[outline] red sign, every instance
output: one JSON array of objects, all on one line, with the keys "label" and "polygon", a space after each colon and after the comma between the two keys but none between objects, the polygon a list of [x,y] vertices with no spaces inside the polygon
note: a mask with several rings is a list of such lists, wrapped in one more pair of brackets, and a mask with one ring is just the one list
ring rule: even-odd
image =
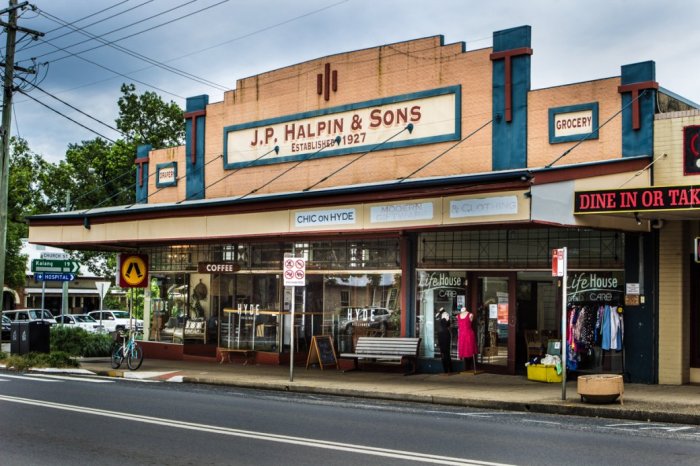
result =
[{"label": "red sign", "polygon": [[669,186],[663,187],[610,190],[575,192],[574,214],[611,212],[629,212],[683,210],[700,208],[700,187],[692,186]]},{"label": "red sign", "polygon": [[564,276],[566,268],[566,255],[564,249],[552,249],[552,276]]},{"label": "red sign", "polygon": [[684,128],[683,144],[683,161],[684,175],[696,175],[700,174],[700,126],[688,126]]}]

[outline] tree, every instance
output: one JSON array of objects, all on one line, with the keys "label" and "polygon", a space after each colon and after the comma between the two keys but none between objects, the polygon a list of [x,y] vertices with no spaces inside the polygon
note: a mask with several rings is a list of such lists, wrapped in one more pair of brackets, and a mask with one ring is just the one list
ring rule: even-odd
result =
[{"label": "tree", "polygon": [[118,100],[119,110],[119,117],[116,121],[117,127],[125,136],[127,142],[135,145],[150,144],[155,149],[180,145],[184,144],[185,128],[183,111],[175,102],[166,103],[156,93],[147,91],[140,95],[135,94],[135,84],[122,84],[121,89],[123,96]]},{"label": "tree", "polygon": [[44,210],[46,205],[39,181],[42,177],[48,165],[39,155],[32,152],[24,139],[12,137],[10,141],[10,161],[8,185],[8,207],[5,272],[5,284],[13,288],[18,288],[24,286],[26,275],[26,256],[21,255],[22,239],[27,237],[28,229],[24,219],[28,215],[34,214]]}]

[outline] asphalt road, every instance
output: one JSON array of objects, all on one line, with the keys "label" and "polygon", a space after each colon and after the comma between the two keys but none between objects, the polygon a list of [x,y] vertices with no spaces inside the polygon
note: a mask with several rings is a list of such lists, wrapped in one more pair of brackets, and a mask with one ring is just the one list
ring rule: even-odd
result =
[{"label": "asphalt road", "polygon": [[700,426],[641,423],[616,420],[441,407],[334,397],[327,397],[170,383],[150,383],[126,380],[22,374],[0,371],[0,465],[146,464],[282,464],[286,465],[409,464],[486,464],[589,465],[596,464],[641,465],[654,464],[697,465],[700,454]]}]

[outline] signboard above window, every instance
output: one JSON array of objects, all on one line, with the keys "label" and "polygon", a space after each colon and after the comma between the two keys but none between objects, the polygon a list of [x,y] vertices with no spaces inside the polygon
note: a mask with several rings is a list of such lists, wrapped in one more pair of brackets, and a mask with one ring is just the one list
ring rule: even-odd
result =
[{"label": "signboard above window", "polygon": [[585,139],[598,139],[598,102],[574,105],[549,109],[549,144],[577,141]]},{"label": "signboard above window", "polygon": [[[377,151],[461,139],[461,87],[452,86],[390,97],[229,126],[224,128],[224,167],[228,169],[302,160],[369,151],[381,144]],[[405,130],[410,123],[411,131]],[[340,144],[335,142],[340,137]]]}]

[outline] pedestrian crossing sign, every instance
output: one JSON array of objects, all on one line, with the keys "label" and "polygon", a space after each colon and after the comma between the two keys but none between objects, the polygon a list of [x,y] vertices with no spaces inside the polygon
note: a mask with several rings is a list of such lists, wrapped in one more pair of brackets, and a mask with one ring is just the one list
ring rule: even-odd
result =
[{"label": "pedestrian crossing sign", "polygon": [[142,254],[120,254],[118,259],[119,279],[119,286],[123,288],[144,288],[148,286],[148,255]]}]

